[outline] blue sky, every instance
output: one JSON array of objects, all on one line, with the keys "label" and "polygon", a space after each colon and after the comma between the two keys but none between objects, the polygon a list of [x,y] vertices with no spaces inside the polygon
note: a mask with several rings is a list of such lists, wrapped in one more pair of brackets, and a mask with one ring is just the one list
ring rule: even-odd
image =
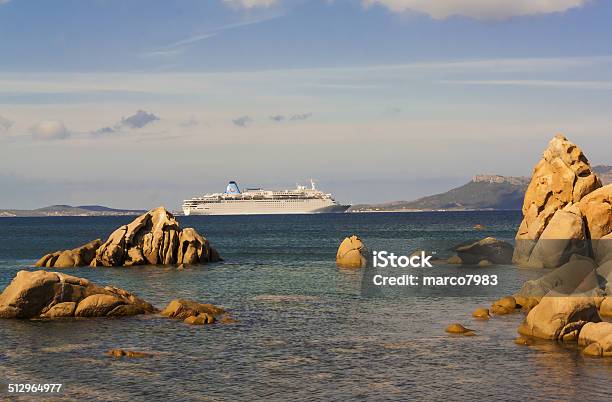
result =
[{"label": "blue sky", "polygon": [[234,179],[245,185],[283,187],[313,177],[345,203],[408,199],[447,189],[479,173],[528,175],[548,140],[559,131],[579,144],[593,163],[612,164],[608,151],[612,94],[611,2],[602,0],[363,0],[201,0],[183,1],[96,0],[52,1],[0,0],[0,186],[0,208],[33,208],[55,203],[90,204],[145,208],[161,204],[177,209],[182,198],[223,189],[226,180]]}]

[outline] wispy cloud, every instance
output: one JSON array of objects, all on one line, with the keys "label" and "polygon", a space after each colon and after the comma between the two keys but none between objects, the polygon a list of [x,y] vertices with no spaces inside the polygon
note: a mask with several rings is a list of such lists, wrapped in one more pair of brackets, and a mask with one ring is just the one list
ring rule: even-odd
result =
[{"label": "wispy cloud", "polygon": [[240,127],[245,127],[249,125],[253,122],[253,119],[248,116],[242,116],[238,118],[232,120],[233,124]]},{"label": "wispy cloud", "polygon": [[304,113],[300,114],[296,114],[292,115],[289,119],[291,121],[295,121],[304,120],[308,119],[312,117],[312,113]]},{"label": "wispy cloud", "polygon": [[236,29],[266,22],[282,17],[284,13],[275,13],[272,14],[256,18],[247,19],[247,20],[221,26],[207,30],[202,33],[181,39],[169,44],[162,46],[155,49],[141,54],[144,57],[166,57],[179,55],[185,51],[191,46],[199,42],[207,40],[216,36],[225,31]]},{"label": "wispy cloud", "polygon": [[281,115],[273,115],[269,117],[270,119],[271,120],[277,122],[281,122],[285,120],[285,116]]},{"label": "wispy cloud", "polygon": [[242,8],[255,8],[260,7],[265,8],[273,6],[279,3],[279,0],[223,0],[224,3],[233,7]]},{"label": "wispy cloud", "polygon": [[462,85],[500,86],[515,86],[528,87],[549,88],[572,89],[595,90],[612,90],[612,81],[574,81],[570,80],[566,81],[558,80],[444,80],[439,82],[443,84]]},{"label": "wispy cloud", "polygon": [[280,123],[286,121],[297,121],[304,120],[308,119],[312,117],[312,113],[302,113],[298,114],[295,114],[287,116],[278,114],[270,116],[269,119],[278,123]]},{"label": "wispy cloud", "polygon": [[10,2],[12,0],[0,0],[0,6],[6,4]]},{"label": "wispy cloud", "polygon": [[590,0],[469,0],[437,0],[433,1],[421,0],[362,0],[363,6],[368,7],[378,4],[383,6],[394,12],[401,12],[412,11],[426,14],[435,19],[444,19],[454,16],[461,16],[484,20],[489,19],[505,19],[517,16],[521,16],[562,12],[575,8],[584,6]]},{"label": "wispy cloud", "polygon": [[132,115],[122,118],[121,121],[111,126],[106,126],[95,130],[90,133],[95,137],[100,137],[122,131],[124,129],[140,129],[160,119],[159,117],[154,114],[139,109],[137,112]]}]

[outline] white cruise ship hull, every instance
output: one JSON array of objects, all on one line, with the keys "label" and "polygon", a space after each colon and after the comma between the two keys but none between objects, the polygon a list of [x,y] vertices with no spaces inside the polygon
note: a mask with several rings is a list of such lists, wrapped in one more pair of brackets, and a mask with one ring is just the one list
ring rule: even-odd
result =
[{"label": "white cruise ship hull", "polygon": [[270,214],[304,214],[327,213],[341,213],[346,211],[351,206],[347,205],[340,205],[328,199],[307,199],[285,200],[263,199],[265,200],[220,200],[215,202],[199,203],[192,205],[183,205],[183,213],[188,216],[191,215],[247,215]]}]

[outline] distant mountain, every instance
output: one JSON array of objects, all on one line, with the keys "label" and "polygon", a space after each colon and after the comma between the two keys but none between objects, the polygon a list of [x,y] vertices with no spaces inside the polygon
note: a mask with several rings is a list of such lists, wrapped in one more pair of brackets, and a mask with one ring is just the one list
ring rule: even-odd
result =
[{"label": "distant mountain", "polygon": [[350,208],[349,212],[396,211],[420,211],[443,210],[521,210],[525,191],[529,183],[529,177],[510,177],[495,175],[476,175],[469,183],[440,194],[425,197],[412,201],[400,201],[370,205],[356,205]]},{"label": "distant mountain", "polygon": [[593,167],[593,169],[604,185],[611,184],[612,184],[612,166],[600,165]]},{"label": "distant mountain", "polygon": [[111,216],[134,215],[139,215],[147,212],[143,210],[116,209],[103,206],[93,205],[84,206],[54,205],[33,210],[10,210],[8,209],[0,210],[0,217],[35,217],[58,216]]}]

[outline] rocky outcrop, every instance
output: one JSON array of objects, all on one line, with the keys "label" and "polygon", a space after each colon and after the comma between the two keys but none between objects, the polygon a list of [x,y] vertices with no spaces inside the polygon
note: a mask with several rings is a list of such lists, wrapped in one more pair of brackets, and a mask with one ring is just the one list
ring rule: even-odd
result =
[{"label": "rocky outcrop", "polygon": [[553,291],[542,298],[539,304],[530,310],[525,320],[518,330],[521,335],[551,340],[564,341],[576,341],[581,328],[588,322],[600,322],[601,319],[598,313],[595,301],[593,297],[585,296],[566,296]]},{"label": "rocky outcrop", "polygon": [[[579,203],[588,194],[601,187],[601,182],[591,168],[581,149],[561,135],[557,135],[550,142],[543,155],[543,159],[537,164],[533,171],[531,181],[526,192],[522,210],[524,216],[516,236],[516,244],[512,261],[519,266],[544,266],[544,262],[540,261],[537,254],[532,259],[532,253],[554,217],[554,224],[545,236],[545,241],[555,238],[559,240],[578,239],[585,236],[581,221],[584,213],[582,209],[574,209],[571,205]],[[561,264],[567,261],[568,253],[561,253],[560,258],[554,263]],[[565,212],[557,214],[561,210]]]},{"label": "rocky outcrop", "polygon": [[43,267],[70,267],[91,265],[111,267],[115,266],[193,264],[220,261],[219,254],[210,246],[208,241],[193,228],[181,229],[174,216],[163,207],[159,207],[140,216],[130,223],[115,230],[104,243],[96,240],[76,249],[48,254],[39,260],[35,265]]},{"label": "rocky outcrop", "polygon": [[96,251],[102,243],[101,239],[96,239],[84,245],[71,250],[60,251],[48,254],[44,256],[35,263],[35,267],[48,267],[63,268],[83,266],[89,265],[96,255]]},{"label": "rocky outcrop", "polygon": [[130,293],[124,290],[110,286],[103,287],[96,285],[85,279],[59,273],[41,270],[37,271],[19,271],[15,277],[0,295],[0,318],[48,318],[71,317],[113,317],[152,313],[157,311],[152,305]]},{"label": "rocky outcrop", "polygon": [[365,256],[366,252],[366,247],[359,237],[353,235],[344,239],[337,250],[336,261],[337,266],[343,268],[363,268],[368,264]]},{"label": "rocky outcrop", "polygon": [[455,248],[458,257],[463,264],[479,264],[483,266],[491,265],[482,262],[487,262],[495,264],[512,264],[513,246],[507,242],[501,241],[493,237],[488,237],[473,243],[460,245]]}]

